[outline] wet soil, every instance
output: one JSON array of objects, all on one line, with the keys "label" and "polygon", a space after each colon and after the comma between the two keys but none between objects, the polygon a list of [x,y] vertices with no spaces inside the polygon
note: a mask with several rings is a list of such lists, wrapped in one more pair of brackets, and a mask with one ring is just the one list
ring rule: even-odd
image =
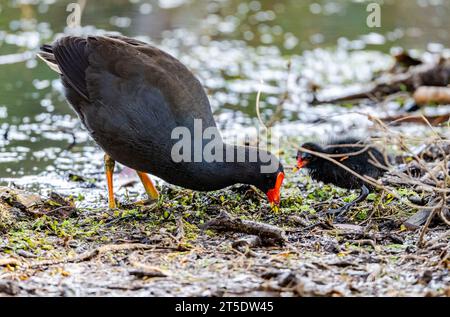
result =
[{"label": "wet soil", "polygon": [[[14,225],[5,230],[0,237],[0,296],[263,296],[448,296],[450,291],[449,262],[449,230],[438,223],[433,225],[425,237],[425,247],[417,248],[418,231],[406,231],[401,225],[401,216],[374,218],[368,222],[358,220],[358,210],[353,210],[345,223],[330,225],[331,219],[313,218],[309,212],[293,212],[282,206],[276,214],[263,202],[254,197],[254,192],[245,187],[237,187],[222,192],[201,194],[169,188],[163,188],[167,200],[144,207],[128,206],[127,210],[86,209],[80,208],[69,216],[50,214],[38,217],[31,215],[25,210],[17,211]],[[216,232],[203,225],[225,210],[233,217],[272,224],[284,230],[286,239],[283,245],[257,245],[241,243],[250,237],[242,233]],[[181,194],[186,198],[181,202],[172,199]],[[236,203],[226,204],[222,202],[233,197]],[[322,223],[314,227],[310,223]]]}]

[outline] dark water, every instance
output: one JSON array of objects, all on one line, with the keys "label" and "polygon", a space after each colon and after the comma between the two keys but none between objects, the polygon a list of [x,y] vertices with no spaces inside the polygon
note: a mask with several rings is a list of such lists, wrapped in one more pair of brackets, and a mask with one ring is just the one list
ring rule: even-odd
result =
[{"label": "dark water", "polygon": [[[319,114],[300,112],[308,107],[307,98],[301,91],[306,87],[299,74],[308,79],[326,84],[344,84],[354,81],[368,81],[375,71],[389,67],[389,57],[380,53],[352,53],[353,49],[365,49],[387,53],[394,45],[423,51],[432,43],[442,43],[444,47],[449,47],[450,1],[424,0],[383,1],[380,28],[369,28],[366,24],[368,1],[299,1],[295,0],[275,1],[251,1],[161,0],[157,1],[123,0],[99,1],[87,0],[81,23],[82,29],[70,29],[66,27],[68,1],[32,0],[1,0],[0,5],[0,178],[5,182],[20,178],[26,183],[36,181],[30,175],[48,175],[66,175],[69,171],[100,172],[101,153],[90,140],[65,102],[57,76],[34,57],[40,44],[50,42],[60,33],[91,34],[115,31],[130,36],[137,36],[161,46],[181,59],[199,76],[208,91],[216,118],[223,129],[232,134],[255,123],[255,96],[262,78],[264,97],[261,106],[265,116],[271,114],[285,88],[293,92],[283,116],[286,122],[315,120]],[[291,78],[287,74],[287,62],[290,58],[292,62]],[[54,178],[49,178],[48,183],[54,183]]]}]

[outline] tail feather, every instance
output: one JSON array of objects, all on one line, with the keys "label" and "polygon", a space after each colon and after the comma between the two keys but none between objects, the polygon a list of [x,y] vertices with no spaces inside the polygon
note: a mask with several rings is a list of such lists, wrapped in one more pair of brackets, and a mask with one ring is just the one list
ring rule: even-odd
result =
[{"label": "tail feather", "polygon": [[49,53],[51,53],[52,55],[53,51],[52,45],[46,44],[45,44],[40,47],[41,51]]},{"label": "tail feather", "polygon": [[54,71],[60,74],[62,74],[61,70],[60,69],[54,56],[52,46],[47,44],[44,45],[40,47],[41,51],[36,55],[41,59]]}]

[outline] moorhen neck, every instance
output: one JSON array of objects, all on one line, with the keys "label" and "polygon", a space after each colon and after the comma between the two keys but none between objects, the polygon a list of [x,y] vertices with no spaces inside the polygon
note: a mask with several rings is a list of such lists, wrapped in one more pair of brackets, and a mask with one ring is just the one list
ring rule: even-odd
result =
[{"label": "moorhen neck", "polygon": [[[315,143],[306,143],[302,145],[302,148],[315,152],[326,154],[333,159],[362,176],[368,176],[375,179],[380,178],[387,170],[381,166],[389,166],[385,156],[379,150],[356,138],[349,137],[336,140],[322,146]],[[330,183],[343,188],[350,189],[361,189],[360,196],[353,201],[336,210],[328,210],[329,214],[337,214],[341,215],[353,206],[365,200],[370,191],[374,189],[370,184],[341,167],[326,159],[300,150],[297,154],[297,169],[306,168],[309,172],[312,179],[326,183]]]},{"label": "moorhen neck", "polygon": [[[182,128],[192,135],[196,135],[195,121],[201,121],[201,133],[217,129],[208,99],[201,84],[189,70],[179,61],[170,55],[155,47],[137,40],[120,36],[91,36],[86,38],[69,36],[60,39],[51,45],[44,45],[39,55],[53,70],[60,74],[68,101],[92,137],[105,153],[105,168],[107,177],[110,209],[115,207],[113,188],[113,172],[115,161],[136,170],[150,198],[158,198],[158,192],[147,174],[153,174],[172,184],[195,190],[205,191],[216,190],[238,183],[253,185],[266,193],[270,202],[278,205],[280,198],[280,189],[284,176],[283,167],[275,156],[263,150],[249,147],[240,147],[224,143],[219,133],[215,140],[215,149],[222,150],[227,153],[244,152],[247,159],[242,161],[212,160],[205,158],[186,160],[173,159],[173,149],[180,140],[172,137],[176,128]],[[200,139],[200,146],[206,146],[209,140]],[[196,149],[193,145],[182,150],[190,152]],[[270,170],[262,170],[270,163],[274,167]],[[198,139],[192,139],[192,144],[198,145]],[[248,160],[249,156],[257,159]]]}]

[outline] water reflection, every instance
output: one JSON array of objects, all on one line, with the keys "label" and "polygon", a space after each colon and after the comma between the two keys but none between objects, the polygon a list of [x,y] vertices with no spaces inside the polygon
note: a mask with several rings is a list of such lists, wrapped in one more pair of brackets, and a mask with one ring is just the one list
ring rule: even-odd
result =
[{"label": "water reflection", "polygon": [[[401,1],[385,0],[382,13],[382,28],[369,29],[365,23],[367,15],[365,1],[265,1],[222,0],[218,1],[194,0],[137,0],[87,1],[81,21],[82,29],[70,30],[66,27],[67,6],[71,1],[37,0],[14,0],[0,3],[0,178],[8,180],[22,176],[49,173],[64,175],[70,170],[101,172],[101,155],[64,101],[61,83],[47,67],[35,59],[35,53],[40,44],[52,41],[58,34],[72,32],[87,34],[101,34],[105,32],[118,32],[156,43],[181,59],[199,76],[208,91],[216,118],[226,134],[232,134],[241,128],[255,124],[255,95],[262,79],[264,96],[261,106],[266,116],[270,116],[279,102],[280,94],[287,88],[291,93],[283,114],[287,124],[278,128],[285,133],[296,131],[292,126],[317,121],[322,116],[343,111],[331,106],[309,108],[306,90],[309,83],[340,85],[356,81],[368,81],[380,70],[388,68],[392,60],[385,54],[374,52],[351,52],[355,49],[375,49],[385,53],[394,45],[425,50],[429,42],[448,44],[449,15],[450,5],[448,1],[433,0]],[[292,60],[292,74],[287,76],[287,61]],[[348,120],[348,127],[361,119],[355,118]],[[333,47],[333,51],[323,50],[322,47]]]}]

